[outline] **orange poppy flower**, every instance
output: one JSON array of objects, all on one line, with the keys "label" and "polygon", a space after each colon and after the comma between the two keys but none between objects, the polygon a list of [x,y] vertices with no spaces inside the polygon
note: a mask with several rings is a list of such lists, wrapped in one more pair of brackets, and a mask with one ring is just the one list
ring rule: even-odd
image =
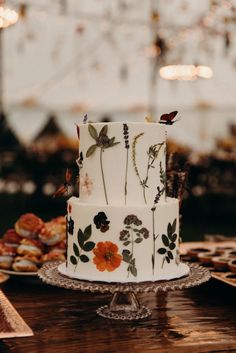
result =
[{"label": "orange poppy flower", "polygon": [[118,246],[110,241],[105,241],[107,242],[98,242],[96,248],[92,250],[95,255],[93,259],[93,261],[99,271],[103,271],[108,270],[106,271],[111,272],[113,271],[120,266],[121,260],[122,262],[122,257],[118,252]]}]

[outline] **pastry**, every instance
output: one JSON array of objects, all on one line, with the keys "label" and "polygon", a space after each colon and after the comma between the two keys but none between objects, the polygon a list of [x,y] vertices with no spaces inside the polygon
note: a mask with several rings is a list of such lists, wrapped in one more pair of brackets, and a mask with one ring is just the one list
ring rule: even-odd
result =
[{"label": "pastry", "polygon": [[23,237],[29,238],[30,237],[35,237],[40,231],[44,223],[40,218],[35,215],[31,213],[27,213],[29,214],[25,214],[20,217],[15,224],[15,229],[17,233],[18,234]]},{"label": "pastry", "polygon": [[62,222],[56,222],[53,220],[54,221],[47,222],[45,223],[43,228],[41,230],[39,235],[39,239],[45,244],[49,246],[55,245],[65,239],[66,235],[66,225],[61,223]]},{"label": "pastry", "polygon": [[22,239],[22,237],[17,234],[15,230],[16,229],[9,229],[4,235],[2,239],[5,244],[10,246],[16,248],[19,246],[20,242]]},{"label": "pastry", "polygon": [[65,256],[62,252],[54,250],[48,253],[43,255],[41,259],[42,263],[44,263],[52,261],[65,261]]},{"label": "pastry", "polygon": [[12,257],[14,256],[8,255],[0,255],[0,269],[4,269],[6,270],[10,269],[14,258]]},{"label": "pastry", "polygon": [[17,254],[22,255],[28,255],[37,256],[41,256],[43,252],[43,245],[40,241],[33,239],[23,239],[17,249]]},{"label": "pastry", "polygon": [[38,268],[35,262],[30,257],[24,256],[23,257],[19,256],[14,259],[14,263],[12,265],[13,270],[19,272],[37,272],[38,270]]}]

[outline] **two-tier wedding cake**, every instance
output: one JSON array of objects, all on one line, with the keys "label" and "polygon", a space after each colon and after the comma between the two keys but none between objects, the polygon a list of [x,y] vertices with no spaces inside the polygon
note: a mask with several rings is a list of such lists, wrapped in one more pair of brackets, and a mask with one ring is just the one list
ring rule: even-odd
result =
[{"label": "two-tier wedding cake", "polygon": [[165,280],[181,277],[188,274],[189,270],[188,266],[180,262],[179,253],[179,203],[177,199],[166,197],[166,139],[165,126],[158,123],[130,123],[118,122],[116,123],[88,123],[79,125],[80,140],[79,145],[80,185],[80,198],[72,197],[68,200],[67,227],[67,262],[59,267],[60,272],[70,277],[92,281],[119,282],[135,282]]}]

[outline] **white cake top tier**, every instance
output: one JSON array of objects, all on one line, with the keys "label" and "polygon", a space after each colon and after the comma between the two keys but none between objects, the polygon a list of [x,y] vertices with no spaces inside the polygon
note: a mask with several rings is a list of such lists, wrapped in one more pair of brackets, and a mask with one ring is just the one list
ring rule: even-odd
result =
[{"label": "white cake top tier", "polygon": [[165,126],[155,123],[138,123],[119,122],[115,123],[95,123],[79,124],[80,138],[79,153],[80,151],[80,163],[82,167],[80,170],[80,202],[97,204],[124,205],[153,205],[156,197],[159,200],[164,200],[165,196],[165,174],[166,164],[165,160],[166,146]]}]

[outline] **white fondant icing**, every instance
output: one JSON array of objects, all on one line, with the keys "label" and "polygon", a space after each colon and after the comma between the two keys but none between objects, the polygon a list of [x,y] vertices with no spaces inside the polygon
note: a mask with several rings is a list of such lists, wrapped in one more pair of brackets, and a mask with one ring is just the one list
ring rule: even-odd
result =
[{"label": "white fondant icing", "polygon": [[189,274],[188,266],[179,262],[179,204],[177,199],[165,198],[165,163],[166,145],[165,126],[154,123],[95,123],[79,125],[80,135],[80,171],[80,199],[73,197],[68,201],[67,234],[67,262],[59,267],[60,272],[70,277],[92,281],[117,282],[139,282],[163,280],[168,280]]},{"label": "white fondant icing", "polygon": [[[178,243],[179,229],[179,204],[177,199],[167,198],[167,202],[160,202],[156,205],[156,209],[153,213],[150,206],[128,206],[130,207],[119,206],[88,204],[82,203],[78,198],[72,197],[68,202],[71,211],[68,215],[74,222],[73,234],[68,234],[68,253],[66,274],[71,277],[95,281],[118,282],[135,282],[165,280],[180,277],[188,273],[188,266],[178,263],[178,257],[176,251],[179,247]],[[135,215],[143,223],[137,226],[131,225],[129,241],[133,235],[136,240],[136,234],[133,229],[146,228],[149,232],[148,238],[144,238],[140,243],[133,242],[133,256],[137,273],[137,277],[127,271],[129,264],[122,260],[119,266],[111,272],[105,271],[99,271],[93,261],[95,256],[92,250],[88,252],[81,251],[80,254],[84,254],[89,258],[88,262],[84,263],[79,260],[76,266],[70,261],[70,257],[74,255],[74,243],[78,246],[78,232],[80,228],[84,232],[85,228],[91,225],[91,236],[88,240],[94,242],[96,247],[98,242],[103,242],[110,241],[118,246],[118,254],[122,255],[123,250],[131,250],[132,242],[126,247],[120,237],[120,231],[126,230],[124,220],[129,215]],[[168,223],[172,223],[176,218],[176,228],[175,232],[178,236],[175,240],[175,247],[171,252],[174,258],[169,263],[163,262],[165,255],[158,253],[158,249],[165,248],[169,251],[163,243],[162,234],[167,234]],[[104,212],[110,222],[108,231],[103,232],[95,227],[94,221],[94,217],[100,212]],[[153,271],[152,259],[153,253],[155,256],[155,264]],[[157,238],[154,245],[154,237]],[[153,214],[154,216],[154,225],[153,222]],[[154,226],[154,235],[153,232],[153,224]]]},{"label": "white fondant icing", "polygon": [[[165,151],[166,145],[165,126],[155,123],[127,123],[128,129],[128,139],[127,141],[129,148],[125,148],[124,129],[124,122],[117,123],[91,123],[98,135],[103,127],[107,125],[107,135],[110,139],[115,137],[114,143],[120,142],[112,147],[102,149],[97,146],[89,157],[85,156],[90,146],[95,145],[96,142],[89,132],[89,124],[79,124],[80,136],[80,142],[79,151],[83,153],[83,167],[80,172],[80,200],[84,203],[88,203],[118,205],[143,205],[147,204],[152,205],[157,193],[157,187],[164,188],[160,180],[160,162],[165,173]],[[148,154],[149,148],[156,145],[156,151],[159,149],[157,157],[153,162],[151,167],[148,168],[148,160],[150,164],[153,159],[149,159]],[[136,136],[142,134],[137,140],[135,147],[135,160],[139,175],[138,177],[134,167],[134,152],[132,147]],[[140,181],[146,180],[147,187],[142,187]],[[127,179],[127,194],[125,198],[125,187]],[[165,199],[165,193],[162,193],[161,200]],[[105,196],[104,187],[104,182],[107,196]]]}]

